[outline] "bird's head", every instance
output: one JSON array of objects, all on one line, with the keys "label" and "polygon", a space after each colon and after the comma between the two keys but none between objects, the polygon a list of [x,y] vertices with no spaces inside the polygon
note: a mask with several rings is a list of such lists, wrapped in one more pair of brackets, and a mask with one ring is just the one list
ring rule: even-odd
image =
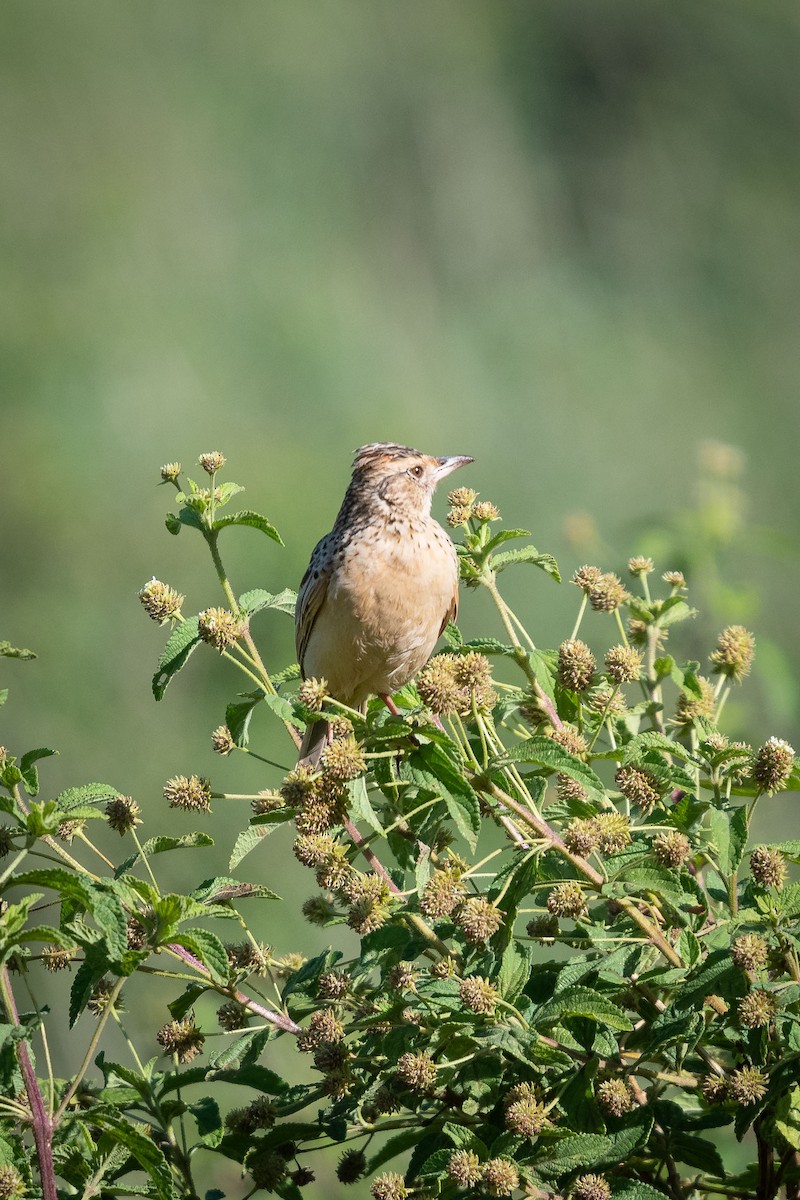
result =
[{"label": "bird's head", "polygon": [[412,448],[390,443],[374,443],[360,447],[354,460],[352,486],[362,495],[367,494],[391,508],[405,508],[410,513],[427,515],[430,511],[433,494],[438,483],[456,469],[473,462],[473,458],[468,456],[451,456],[437,457],[424,454]]}]

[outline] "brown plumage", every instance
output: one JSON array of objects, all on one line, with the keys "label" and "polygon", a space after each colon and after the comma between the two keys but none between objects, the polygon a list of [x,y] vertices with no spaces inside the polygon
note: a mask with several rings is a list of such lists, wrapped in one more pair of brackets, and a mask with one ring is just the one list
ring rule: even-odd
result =
[{"label": "brown plumage", "polygon": [[[444,627],[457,613],[458,568],[454,545],[445,531],[430,515],[432,497],[438,482],[457,468],[474,460],[465,456],[436,458],[393,443],[376,443],[361,447],[356,453],[351,481],[332,531],[317,544],[299,590],[296,612],[296,645],[303,678],[325,678],[330,695],[353,707],[360,707],[372,693],[386,698],[410,680],[428,659]],[[325,722],[317,722],[308,731],[300,757],[312,758],[325,731]]]}]

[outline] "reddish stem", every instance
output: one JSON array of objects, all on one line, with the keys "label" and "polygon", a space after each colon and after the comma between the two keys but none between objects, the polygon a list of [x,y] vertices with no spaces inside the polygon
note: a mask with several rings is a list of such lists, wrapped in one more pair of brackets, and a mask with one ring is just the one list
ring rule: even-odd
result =
[{"label": "reddish stem", "polygon": [[[236,989],[231,989],[227,994],[252,1012],[286,1032],[296,1034],[300,1033],[300,1027],[287,1015],[268,1009]],[[168,944],[167,949],[173,953],[192,968],[210,980],[210,973],[200,960],[182,946],[176,943]]]},{"label": "reddish stem", "polygon": [[[32,1125],[44,1200],[58,1200],[52,1153],[52,1144],[53,1124],[47,1112],[31,1061],[26,1041],[20,1040],[17,1044],[17,1055],[32,1116]],[[2,991],[8,1018],[13,1025],[20,1027],[20,1022],[7,968],[2,967]]]}]

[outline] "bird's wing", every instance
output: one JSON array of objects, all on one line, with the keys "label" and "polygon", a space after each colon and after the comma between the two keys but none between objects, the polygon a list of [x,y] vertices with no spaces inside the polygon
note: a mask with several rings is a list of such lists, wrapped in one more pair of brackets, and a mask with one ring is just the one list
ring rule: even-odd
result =
[{"label": "bird's wing", "polygon": [[330,551],[331,535],[329,534],[320,541],[313,551],[309,565],[300,584],[295,612],[295,636],[298,661],[303,673],[305,653],[314,624],[325,599],[332,570],[333,557]]},{"label": "bird's wing", "polygon": [[458,611],[458,576],[457,574],[454,590],[450,604],[444,616],[439,632],[439,636],[442,635],[449,622],[456,622]]}]

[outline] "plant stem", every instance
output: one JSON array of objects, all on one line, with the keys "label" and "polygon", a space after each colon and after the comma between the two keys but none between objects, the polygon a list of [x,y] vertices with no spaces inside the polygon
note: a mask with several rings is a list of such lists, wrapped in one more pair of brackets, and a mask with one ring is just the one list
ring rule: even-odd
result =
[{"label": "plant stem", "polygon": [[63,1116],[69,1104],[79,1087],[95,1056],[103,1031],[116,1001],[126,981],[125,977],[120,977],[115,983],[112,990],[107,999],[106,1005],[97,1021],[97,1025],[91,1038],[82,1062],[67,1091],[61,1101],[54,1115],[54,1125],[58,1124]]},{"label": "plant stem", "polygon": [[[27,1044],[23,1039],[17,1042],[16,1052],[32,1117],[33,1134],[44,1200],[58,1200],[52,1152],[52,1134],[57,1120],[51,1120],[46,1109],[31,1061]],[[12,990],[7,967],[3,966],[0,970],[0,993],[9,1023],[19,1027],[19,1016]]]},{"label": "plant stem", "polygon": [[214,983],[208,970],[196,957],[179,944],[173,943],[165,946],[169,952],[189,965],[207,982],[209,987],[228,999],[233,999],[271,1024],[285,1032],[296,1034],[300,1033],[300,1027],[287,1015],[266,1008],[235,988],[225,988]]}]

